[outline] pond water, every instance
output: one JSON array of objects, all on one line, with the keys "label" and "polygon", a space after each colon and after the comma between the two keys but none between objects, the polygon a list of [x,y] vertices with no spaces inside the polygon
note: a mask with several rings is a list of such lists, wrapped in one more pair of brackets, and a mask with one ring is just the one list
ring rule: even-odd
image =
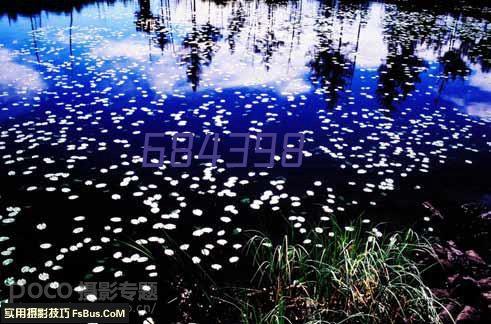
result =
[{"label": "pond water", "polygon": [[[142,0],[138,1],[75,1],[73,6],[10,6],[0,9],[0,178],[0,217],[1,285],[38,281],[118,280],[173,282],[168,271],[178,260],[187,258],[214,276],[231,276],[240,270],[244,239],[241,233],[253,229],[282,232],[281,219],[291,223],[300,238],[312,230],[328,232],[331,217],[347,224],[364,212],[363,221],[373,227],[382,220],[407,225],[423,221],[423,231],[433,231],[432,224],[405,207],[439,196],[481,198],[490,193],[491,133],[491,33],[486,10],[447,11],[381,2],[349,1],[259,1]],[[206,134],[220,134],[219,159],[216,167],[195,158],[189,168],[174,168],[169,163],[169,155],[161,168],[142,168],[143,146],[146,133],[164,133],[169,137],[176,132],[191,132],[201,141]],[[226,163],[241,157],[229,150],[241,144],[227,137],[232,133],[250,133],[252,149],[258,133],[277,133],[280,140],[285,133],[304,133],[305,139],[301,168],[281,167],[281,148],[277,148],[274,168],[256,168],[251,161],[264,161],[260,155],[251,153],[246,168],[227,168]],[[173,299],[164,282],[159,296],[165,303]],[[396,201],[404,201],[401,209],[389,209]]]}]

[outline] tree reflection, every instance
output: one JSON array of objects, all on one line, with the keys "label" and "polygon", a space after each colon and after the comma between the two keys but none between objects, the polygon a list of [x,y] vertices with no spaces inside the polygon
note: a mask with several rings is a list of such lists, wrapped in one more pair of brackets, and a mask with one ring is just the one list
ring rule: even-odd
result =
[{"label": "tree reflection", "polygon": [[160,11],[157,26],[155,30],[155,34],[154,41],[163,52],[168,44],[173,44],[174,40],[172,29],[172,25],[170,4],[170,0],[160,0]]},{"label": "tree reflection", "polygon": [[[327,96],[328,107],[332,108],[336,104],[339,97],[339,93],[344,89],[353,72],[351,67],[353,63],[343,51],[343,47],[348,44],[343,44],[343,32],[345,15],[341,12],[335,12],[336,9],[323,3],[319,9],[319,15],[316,21],[316,25],[314,29],[317,35],[317,42],[314,46],[311,53],[312,58],[308,64],[311,69],[311,79],[314,84],[321,87],[317,90]],[[339,36],[335,38],[334,25],[335,18],[340,26]],[[350,11],[348,19],[353,22],[352,14]]]},{"label": "tree reflection", "polygon": [[454,50],[453,49],[446,52],[443,56],[439,58],[439,62],[443,65],[443,73],[449,77],[454,80],[458,77],[463,77],[467,76],[470,72],[465,62],[462,58],[460,51]]},{"label": "tree reflection", "polygon": [[[304,62],[310,69],[310,78],[318,93],[325,94],[330,107],[337,103],[341,94],[350,86],[355,74],[357,59],[359,52],[360,38],[373,31],[365,28],[372,6],[381,6],[380,17],[374,17],[383,21],[383,35],[388,55],[378,69],[378,81],[377,97],[385,107],[391,107],[414,91],[426,66],[423,60],[417,56],[426,53],[432,61],[439,60],[443,76],[440,89],[444,87],[446,77],[450,80],[466,76],[471,65],[478,64],[484,73],[491,70],[491,32],[488,27],[488,21],[479,16],[469,17],[455,14],[456,10],[418,10],[414,4],[395,0],[378,4],[362,0],[327,0],[314,3],[302,0],[252,0],[135,0],[136,8],[134,15],[134,26],[137,31],[148,35],[149,53],[155,48],[159,48],[164,56],[169,48],[173,53],[168,53],[186,67],[187,78],[193,90],[198,89],[204,66],[210,65],[221,43],[228,48],[232,59],[234,54],[253,65],[258,56],[268,72],[274,65],[285,64],[287,74],[293,64],[307,56]],[[19,12],[39,12],[46,6],[54,10],[67,13],[70,59],[74,54],[76,35],[72,29],[77,10],[87,3],[98,2],[94,0],[74,0],[55,4],[42,1],[36,4],[30,0]],[[32,40],[37,62],[41,62],[37,47],[42,40],[36,31],[36,16],[31,15]],[[302,39],[303,34],[311,36],[313,28],[315,40]],[[367,36],[379,38],[378,29],[375,33]],[[100,3],[114,4],[115,0],[107,0]],[[283,56],[288,58],[287,64],[280,60]],[[7,8],[14,8],[14,4],[8,3]],[[197,4],[201,6],[204,10],[197,10]],[[239,48],[247,53],[237,53]],[[303,45],[307,45],[309,50],[304,50]]]},{"label": "tree reflection", "polygon": [[[421,82],[420,73],[426,69],[427,65],[424,61],[416,55],[416,45],[431,33],[431,27],[434,23],[434,17],[429,16],[416,26],[414,25],[415,15],[405,12],[400,11],[395,7],[391,7],[386,9],[384,17],[384,36],[386,40],[388,53],[385,62],[378,67],[379,81],[377,91],[377,95],[382,105],[387,108],[394,108],[394,102],[405,99],[410,93],[416,89],[416,83]],[[412,25],[412,29],[407,27]]]},{"label": "tree reflection", "polygon": [[457,78],[462,78],[470,74],[470,70],[468,68],[466,63],[463,59],[460,51],[453,49],[447,51],[444,55],[439,58],[439,61],[441,65],[443,74],[439,86],[438,91],[440,94],[443,90],[449,78],[453,80]]},{"label": "tree reflection", "polygon": [[[262,58],[262,62],[263,62],[267,70],[269,70],[271,66],[271,61],[274,53],[280,50],[280,48],[284,46],[284,41],[276,37],[275,24],[275,10],[277,5],[285,4],[280,2],[279,4],[273,3],[268,3],[267,6],[268,9],[266,31],[264,35],[257,35],[258,28],[255,28],[254,35],[253,50],[255,54],[259,54]],[[261,25],[262,21],[257,23]]]},{"label": "tree reflection", "polygon": [[186,34],[182,44],[187,53],[181,56],[181,61],[185,63],[187,67],[186,69],[187,79],[191,84],[193,91],[196,91],[199,85],[203,65],[208,66],[211,62],[214,54],[218,48],[217,43],[222,37],[222,35],[219,29],[210,23],[210,11],[208,15],[208,22],[202,25],[198,25],[196,21],[196,0],[191,1],[191,13],[192,31]]},{"label": "tree reflection", "polygon": [[416,56],[411,48],[403,47],[400,53],[389,53],[386,60],[386,63],[381,65],[378,70],[379,76],[379,81],[377,90],[377,94],[382,104],[387,108],[394,108],[394,102],[405,99],[408,95],[416,89],[416,83],[421,82],[420,73],[426,69],[426,63],[421,59]]},{"label": "tree reflection", "polygon": [[491,68],[491,30],[488,28],[490,23],[486,20],[484,20],[477,22],[473,19],[468,18],[463,20],[462,24],[458,30],[460,41],[461,41],[460,50],[463,55],[467,56],[471,63],[480,65],[483,72],[490,72]]},{"label": "tree reflection", "polygon": [[135,23],[137,31],[148,33],[153,32],[155,25],[156,17],[152,13],[150,5],[150,0],[138,0],[139,9],[136,13],[136,21]]},{"label": "tree reflection", "polygon": [[236,38],[238,37],[244,26],[246,21],[246,13],[243,6],[242,2],[237,3],[234,1],[231,5],[232,7],[231,16],[229,20],[228,27],[228,32],[227,41],[229,45],[230,51],[232,53],[234,53],[236,45]]},{"label": "tree reflection", "polygon": [[157,47],[164,51],[168,44],[173,44],[173,39],[171,21],[170,0],[160,0],[160,8],[158,14],[156,15],[152,12],[150,0],[138,0],[138,6],[139,10],[135,13],[136,18],[135,22],[136,30],[150,35],[150,38]]}]

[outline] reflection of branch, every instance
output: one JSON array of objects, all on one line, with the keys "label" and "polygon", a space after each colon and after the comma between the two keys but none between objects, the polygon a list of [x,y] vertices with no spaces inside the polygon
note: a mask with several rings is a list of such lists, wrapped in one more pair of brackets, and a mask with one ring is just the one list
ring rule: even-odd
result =
[{"label": "reflection of branch", "polygon": [[73,11],[71,11],[70,14],[70,18],[69,35],[69,52],[71,57],[73,56],[72,45],[72,37],[73,19]]},{"label": "reflection of branch", "polygon": [[300,5],[299,3],[300,8],[298,10],[295,2],[293,11],[294,15],[293,19],[291,18],[290,18],[293,22],[291,39],[289,53],[288,57],[288,61],[287,72],[288,72],[290,67],[292,55],[294,44],[295,36],[297,36],[297,41],[299,41],[299,37],[300,33],[297,33],[298,28],[301,27],[302,21],[302,15],[303,1],[300,1]]},{"label": "reflection of branch", "polygon": [[36,58],[37,58],[37,62],[40,63],[39,51],[36,38],[36,29],[34,26],[33,18],[31,15],[30,19],[32,34],[34,46]]},{"label": "reflection of branch", "polygon": [[72,42],[72,38],[73,20],[73,11],[71,11],[70,14],[69,36],[69,56],[70,72],[73,77],[73,55]]},{"label": "reflection of branch", "polygon": [[361,27],[365,25],[366,25],[366,15],[363,15],[363,13],[360,13],[360,17],[358,23],[358,28],[356,42],[355,48],[351,75],[352,73],[351,79],[351,83],[352,83],[354,72],[356,68],[356,62],[358,54],[359,44],[361,32]]},{"label": "reflection of branch", "polygon": [[241,2],[239,2],[237,10],[235,7],[235,2],[233,2],[232,7],[231,18],[229,19],[228,30],[228,34],[227,39],[229,44],[230,52],[234,54],[236,42],[235,38],[238,36],[245,24],[246,19],[245,18],[246,15]]}]

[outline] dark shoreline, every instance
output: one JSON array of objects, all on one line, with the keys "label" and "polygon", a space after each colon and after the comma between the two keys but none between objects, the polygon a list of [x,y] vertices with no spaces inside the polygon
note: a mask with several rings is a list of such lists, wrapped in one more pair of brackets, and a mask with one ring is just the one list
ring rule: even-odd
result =
[{"label": "dark shoreline", "polygon": [[[11,1],[3,3],[0,9],[0,16],[5,15],[14,20],[19,16],[29,16],[38,15],[43,12],[50,13],[67,14],[73,11],[80,11],[87,5],[100,3],[110,6],[118,2],[122,2],[126,4],[137,2],[133,0],[63,0],[59,1],[45,0],[27,0],[16,2]],[[381,2],[398,5],[401,10],[415,11],[424,10],[430,10],[442,15],[450,14],[456,16],[463,14],[477,18],[484,18],[489,19],[491,16],[491,4],[483,5],[483,1],[475,0],[392,0],[386,0]],[[340,2],[353,3],[358,3],[369,2],[364,0],[346,0]],[[281,0],[269,0],[272,4],[277,3],[279,4],[288,2]],[[210,0],[211,2],[220,3],[225,3],[229,0]],[[151,0],[138,0],[138,3],[149,3]]]},{"label": "dark shoreline", "polygon": [[[449,312],[454,318],[458,324],[471,323],[489,323],[491,319],[491,281],[490,244],[489,240],[491,227],[491,210],[483,208],[481,203],[469,203],[454,209],[452,213],[443,213],[428,202],[426,204],[429,214],[447,229],[438,237],[431,238],[436,255],[438,263],[432,266],[426,274],[425,279],[436,296],[440,298]],[[448,315],[442,312],[441,317],[444,323],[453,323]]]}]

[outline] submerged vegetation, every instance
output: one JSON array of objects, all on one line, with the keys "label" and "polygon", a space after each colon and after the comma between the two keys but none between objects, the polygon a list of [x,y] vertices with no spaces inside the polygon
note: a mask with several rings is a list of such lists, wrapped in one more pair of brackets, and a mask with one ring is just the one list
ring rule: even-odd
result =
[{"label": "submerged vegetation", "polygon": [[257,269],[253,281],[256,287],[240,289],[233,302],[240,310],[244,323],[441,323],[438,314],[440,305],[431,291],[422,280],[422,267],[418,261],[424,255],[434,255],[431,245],[420,239],[416,233],[410,230],[385,237],[376,230],[367,233],[354,229],[359,227],[350,227],[342,228],[336,225],[331,233],[315,233],[303,243],[295,243],[294,238],[287,235],[277,242],[262,235],[254,235],[249,241],[247,249],[252,256]]}]

